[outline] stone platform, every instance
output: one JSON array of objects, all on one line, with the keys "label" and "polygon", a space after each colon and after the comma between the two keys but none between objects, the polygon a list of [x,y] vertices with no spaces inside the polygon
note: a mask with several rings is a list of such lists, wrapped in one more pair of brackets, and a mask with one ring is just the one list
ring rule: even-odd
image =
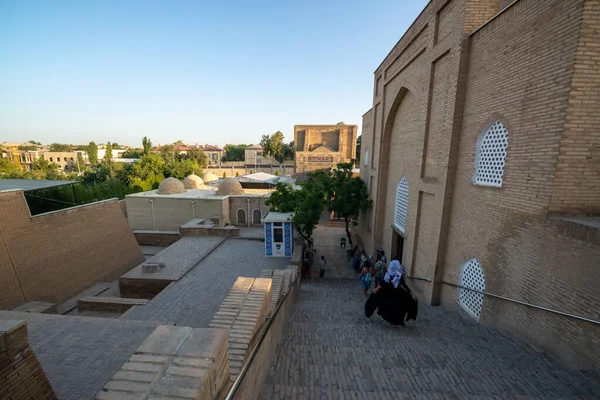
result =
[{"label": "stone platform", "polygon": [[109,400],[161,398],[210,399],[218,398],[228,384],[229,378],[229,368],[227,354],[227,339],[228,335],[226,330],[209,328],[195,329],[187,327],[159,326],[138,348],[135,352],[106,385],[95,395],[95,400]]},{"label": "stone platform", "polygon": [[[171,283],[180,279],[194,267],[201,260],[225,240],[221,237],[187,237],[181,239],[145,262],[139,265],[119,278],[119,287],[122,297],[151,299],[159,293]],[[145,272],[143,266],[147,264],[159,264],[165,266],[153,272]]]}]

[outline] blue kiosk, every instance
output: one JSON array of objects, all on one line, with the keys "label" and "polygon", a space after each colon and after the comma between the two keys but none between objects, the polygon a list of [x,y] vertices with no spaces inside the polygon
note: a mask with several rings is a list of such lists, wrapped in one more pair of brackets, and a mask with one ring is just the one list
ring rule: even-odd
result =
[{"label": "blue kiosk", "polygon": [[293,241],[293,226],[292,219],[295,213],[289,213],[269,212],[261,219],[264,225],[265,241],[265,255],[268,257],[292,257]]}]

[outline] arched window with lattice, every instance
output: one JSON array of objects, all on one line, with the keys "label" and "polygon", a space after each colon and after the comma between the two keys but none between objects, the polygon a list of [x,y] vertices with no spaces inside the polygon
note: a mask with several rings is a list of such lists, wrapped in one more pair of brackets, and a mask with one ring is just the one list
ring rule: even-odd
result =
[{"label": "arched window with lattice", "polygon": [[[459,285],[482,292],[485,291],[485,278],[480,264],[477,259],[474,258],[467,261],[461,266],[459,280]],[[459,297],[458,302],[462,307],[466,311],[475,318],[479,319],[481,314],[483,301],[483,294],[468,290],[459,288]]]},{"label": "arched window with lattice", "polygon": [[508,131],[500,121],[495,121],[479,138],[477,144],[473,177],[473,183],[477,185],[497,187],[501,187],[503,180],[505,162],[505,158],[507,154],[508,138]]},{"label": "arched window with lattice", "polygon": [[408,198],[408,183],[406,177],[402,177],[397,186],[395,209],[394,224],[401,232],[405,232],[407,216]]},{"label": "arched window with lattice", "polygon": [[237,223],[238,225],[242,224],[246,224],[246,211],[243,209],[238,209],[236,213],[237,215]]}]

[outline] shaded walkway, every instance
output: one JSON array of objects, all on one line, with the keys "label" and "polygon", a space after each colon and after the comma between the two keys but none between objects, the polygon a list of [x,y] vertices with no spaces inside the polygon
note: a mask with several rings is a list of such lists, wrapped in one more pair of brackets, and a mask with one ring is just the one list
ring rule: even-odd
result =
[{"label": "shaded walkway", "polygon": [[495,330],[484,327],[468,318],[457,315],[439,307],[421,306],[419,320],[409,322],[405,328],[390,325],[377,316],[367,319],[363,315],[364,296],[355,280],[314,279],[302,281],[299,294],[286,326],[263,389],[263,399],[496,399],[547,399],[600,398],[600,386],[597,378],[592,378],[580,372],[566,369],[517,339],[504,336]]}]

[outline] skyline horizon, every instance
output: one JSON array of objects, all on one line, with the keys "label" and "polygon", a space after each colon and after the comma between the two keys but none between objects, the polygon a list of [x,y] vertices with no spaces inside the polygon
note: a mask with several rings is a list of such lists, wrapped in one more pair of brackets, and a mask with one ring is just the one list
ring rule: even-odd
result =
[{"label": "skyline horizon", "polygon": [[262,135],[282,131],[288,142],[292,140],[295,120],[317,125],[344,122],[357,125],[361,134],[362,115],[372,106],[373,73],[429,1],[407,2],[382,1],[377,8],[359,2],[307,1],[302,6],[281,4],[270,0],[249,4],[235,0],[226,0],[224,4],[153,3],[108,1],[100,3],[73,4],[67,1],[49,3],[38,0],[25,0],[21,2],[0,3],[0,53],[5,61],[0,66],[0,143],[32,140],[62,143],[116,142],[135,147],[143,135],[162,145],[178,139],[191,143],[198,141],[196,131],[212,132],[200,141],[218,144],[258,142]]}]

